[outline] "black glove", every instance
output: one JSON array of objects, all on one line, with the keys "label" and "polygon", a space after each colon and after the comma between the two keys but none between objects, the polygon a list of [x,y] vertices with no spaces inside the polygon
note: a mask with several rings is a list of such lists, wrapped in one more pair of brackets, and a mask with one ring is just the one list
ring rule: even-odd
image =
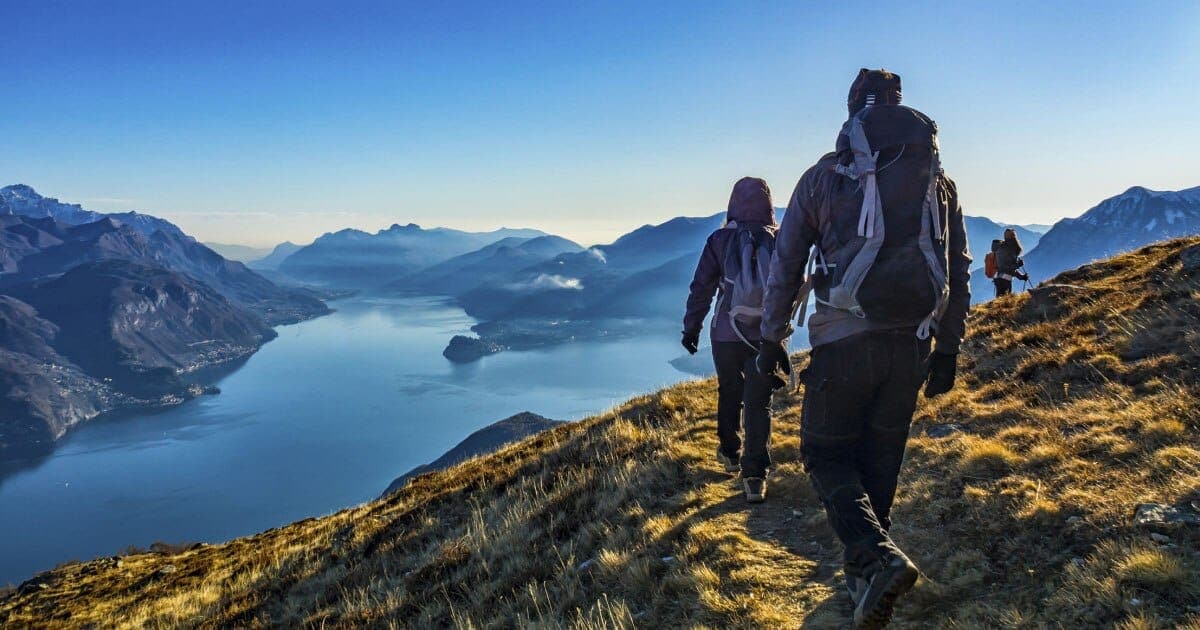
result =
[{"label": "black glove", "polygon": [[1019,279],[1026,282],[1030,279],[1029,278],[1028,274],[1023,273],[1019,271],[1018,271],[1013,274],[1013,275]]},{"label": "black glove", "polygon": [[693,355],[697,353],[699,340],[699,331],[692,332],[684,331],[682,334],[681,344],[689,353]]},{"label": "black glove", "polygon": [[956,373],[957,354],[943,354],[935,351],[931,355],[929,361],[929,368],[925,390],[925,397],[934,398],[951,390],[955,384]]},{"label": "black glove", "polygon": [[756,360],[756,366],[758,370],[768,381],[773,389],[778,389],[786,386],[786,381],[780,374],[791,375],[791,365],[789,356],[784,341],[774,342],[763,340],[760,345],[759,354]]}]

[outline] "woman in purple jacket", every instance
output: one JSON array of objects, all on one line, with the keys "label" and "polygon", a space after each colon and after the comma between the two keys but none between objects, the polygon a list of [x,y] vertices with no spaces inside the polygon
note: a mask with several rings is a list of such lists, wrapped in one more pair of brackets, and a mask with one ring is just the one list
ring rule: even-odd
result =
[{"label": "woman in purple jacket", "polygon": [[[757,371],[755,363],[760,332],[753,327],[734,330],[725,297],[725,290],[721,290],[710,331],[713,356],[718,378],[718,405],[717,418],[719,445],[716,460],[730,473],[741,472],[744,491],[749,502],[756,503],[765,500],[766,479],[771,463],[769,448],[771,424],[770,410],[771,384]],[[758,226],[773,228],[777,225],[770,191],[764,179],[744,177],[734,185],[727,209],[726,225],[708,237],[691,285],[684,322],[682,345],[692,354],[697,353],[700,333],[714,296],[724,285],[726,252],[734,241],[738,227]],[[738,433],[744,418],[744,444]]]}]

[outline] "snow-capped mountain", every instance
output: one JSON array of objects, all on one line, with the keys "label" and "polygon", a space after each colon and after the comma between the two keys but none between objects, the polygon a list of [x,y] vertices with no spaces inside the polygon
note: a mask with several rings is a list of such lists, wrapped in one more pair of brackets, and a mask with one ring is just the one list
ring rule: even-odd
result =
[{"label": "snow-capped mountain", "polygon": [[120,213],[100,213],[84,209],[78,204],[70,204],[62,202],[55,198],[42,196],[31,187],[23,183],[0,188],[0,215],[16,215],[37,218],[50,218],[69,225],[80,225],[95,222],[106,217],[112,218],[147,236],[152,236],[155,232],[164,231],[175,237],[191,239],[175,225],[157,217],[132,211]]},{"label": "snow-capped mountain", "polygon": [[32,187],[22,184],[0,187],[0,215],[19,215],[37,218],[52,218],[63,223],[74,225],[94,222],[102,218],[103,214],[83,209],[79,204],[65,204],[54,198],[44,197],[37,193]]},{"label": "snow-capped mountain", "polygon": [[1079,217],[1060,221],[1041,238],[1037,247],[1025,257],[1027,268],[1036,280],[1045,280],[1057,273],[1091,261],[1104,258],[1158,241],[1200,233],[1200,187],[1176,191],[1154,191],[1136,185],[1121,194],[1105,200]]}]

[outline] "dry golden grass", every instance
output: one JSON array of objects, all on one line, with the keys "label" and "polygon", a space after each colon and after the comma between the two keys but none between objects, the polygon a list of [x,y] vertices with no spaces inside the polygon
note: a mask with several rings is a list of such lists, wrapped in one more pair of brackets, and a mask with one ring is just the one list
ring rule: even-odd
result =
[{"label": "dry golden grass", "polygon": [[[0,598],[0,626],[257,627],[261,626],[539,628],[707,627],[844,628],[850,608],[840,584],[840,551],[798,463],[798,396],[777,396],[775,454],[778,463],[767,504],[746,506],[733,482],[713,463],[715,394],[712,382],[690,382],[630,401],[611,412],[567,425],[440,473],[422,476],[389,498],[231,542],[179,552],[150,553],[66,565]],[[1200,531],[1162,528],[1168,543],[1155,542],[1131,521],[1135,503],[1200,501],[1200,300],[1200,278],[1180,276],[1179,252],[1200,238],[1153,246],[1063,275],[1058,282],[1084,288],[1052,290],[1055,300],[1015,295],[975,308],[961,363],[961,387],[919,408],[895,510],[894,536],[922,567],[926,577],[898,609],[895,626],[905,628],[1049,627],[1200,628]],[[939,440],[924,435],[930,424],[961,423],[967,430]]]}]

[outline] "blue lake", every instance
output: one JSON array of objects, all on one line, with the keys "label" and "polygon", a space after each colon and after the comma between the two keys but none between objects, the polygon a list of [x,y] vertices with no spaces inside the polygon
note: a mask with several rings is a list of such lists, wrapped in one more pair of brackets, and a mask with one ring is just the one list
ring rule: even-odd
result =
[{"label": "blue lake", "polygon": [[377,497],[395,477],[442,454],[476,429],[525,409],[554,419],[577,419],[606,409],[633,395],[689,378],[667,362],[681,354],[675,326],[658,324],[636,337],[566,344],[539,351],[502,353],[465,366],[452,365],[440,355],[451,334],[466,332],[473,321],[458,309],[425,299],[375,300],[363,298],[336,302],[334,315],[278,329],[279,335],[239,368],[215,381],[222,391],[164,411],[95,421],[73,431],[48,458],[0,480],[0,584],[16,583],[64,561],[114,554],[131,544],[146,547],[153,542],[216,542],[334,511]]}]

